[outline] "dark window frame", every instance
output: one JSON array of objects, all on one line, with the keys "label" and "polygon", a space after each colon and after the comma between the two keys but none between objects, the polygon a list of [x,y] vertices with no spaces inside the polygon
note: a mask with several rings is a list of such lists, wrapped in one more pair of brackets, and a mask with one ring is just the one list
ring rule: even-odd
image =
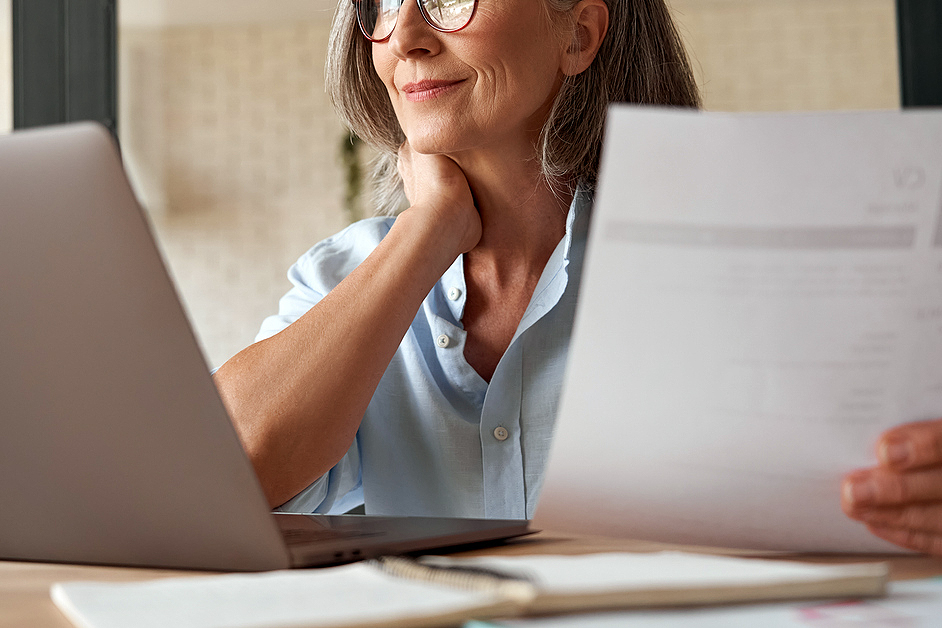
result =
[{"label": "dark window frame", "polygon": [[904,107],[942,106],[942,3],[938,0],[896,0],[897,8],[899,39],[901,102]]},{"label": "dark window frame", "polygon": [[85,120],[99,121],[117,133],[117,37],[116,0],[12,0],[14,128],[18,129]]}]

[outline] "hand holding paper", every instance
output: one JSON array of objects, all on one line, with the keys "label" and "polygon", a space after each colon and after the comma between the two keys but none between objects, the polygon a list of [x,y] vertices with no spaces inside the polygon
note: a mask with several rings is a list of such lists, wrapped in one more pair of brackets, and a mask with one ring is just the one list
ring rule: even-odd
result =
[{"label": "hand holding paper", "polygon": [[914,550],[942,556],[942,419],[908,424],[889,430],[881,438],[876,451],[881,465],[849,474],[845,480],[842,495],[842,505],[848,516],[863,522],[873,534],[898,545]]},{"label": "hand holding paper", "polygon": [[[560,414],[535,525],[540,528],[692,544],[793,551],[889,552],[905,547],[942,551],[942,495],[942,427],[932,423],[889,431],[883,456],[897,450],[890,445],[910,443],[912,458],[851,476],[877,480],[876,501],[866,505],[843,480],[848,473],[879,463],[873,452],[881,433],[905,423],[942,416],[942,112],[773,115],[730,115],[648,110],[623,106],[610,110],[602,169]],[[841,512],[842,493],[848,514],[878,529],[882,540]]]}]

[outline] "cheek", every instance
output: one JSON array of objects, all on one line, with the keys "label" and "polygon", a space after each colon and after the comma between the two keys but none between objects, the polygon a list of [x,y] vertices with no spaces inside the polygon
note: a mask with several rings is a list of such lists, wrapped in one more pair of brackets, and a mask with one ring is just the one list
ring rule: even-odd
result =
[{"label": "cheek", "polygon": [[394,82],[396,66],[396,59],[391,55],[385,53],[386,47],[375,44],[373,44],[372,55],[372,63],[374,71],[387,90],[387,95],[396,113],[397,117],[401,119],[399,109],[398,94]]},{"label": "cheek", "polygon": [[509,28],[507,20],[491,25],[486,41],[481,41],[472,49],[485,52],[477,56],[479,70],[485,80],[497,94],[512,95],[527,101],[540,100],[553,90],[560,74],[563,47],[559,42],[558,35],[551,32],[548,26],[536,16],[532,16],[531,28],[521,28],[521,22],[514,20]]},{"label": "cheek", "polygon": [[374,71],[383,83],[389,89],[393,81],[394,65],[391,60],[391,55],[386,53],[386,46],[372,44],[371,53],[372,64]]},{"label": "cheek", "polygon": [[534,53],[533,49],[510,50],[499,59],[489,64],[482,63],[480,67],[484,85],[495,103],[514,103],[519,107],[520,113],[528,112],[542,105],[556,93],[561,75],[558,64],[554,62],[551,51],[545,49]]}]

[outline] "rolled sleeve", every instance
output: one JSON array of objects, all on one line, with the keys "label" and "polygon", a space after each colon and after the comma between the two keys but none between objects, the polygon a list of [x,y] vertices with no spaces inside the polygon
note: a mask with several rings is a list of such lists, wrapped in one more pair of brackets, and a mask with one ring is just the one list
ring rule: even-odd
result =
[{"label": "rolled sleeve", "polygon": [[367,258],[389,231],[395,219],[389,218],[376,218],[358,222],[329,238],[320,242],[299,258],[289,270],[287,276],[293,287],[280,299],[278,314],[265,318],[255,340],[257,342],[275,335],[286,328],[304,315]]},{"label": "rolled sleeve", "polygon": [[267,339],[277,334],[292,324],[306,313],[326,295],[306,283],[304,274],[299,267],[303,260],[299,261],[289,269],[288,278],[294,287],[280,299],[278,314],[268,317],[264,320],[256,337],[255,342]]},{"label": "rolled sleeve", "polygon": [[314,482],[289,501],[275,509],[276,512],[315,514],[341,514],[363,504],[363,496],[359,445],[356,439],[344,458],[326,474]]}]

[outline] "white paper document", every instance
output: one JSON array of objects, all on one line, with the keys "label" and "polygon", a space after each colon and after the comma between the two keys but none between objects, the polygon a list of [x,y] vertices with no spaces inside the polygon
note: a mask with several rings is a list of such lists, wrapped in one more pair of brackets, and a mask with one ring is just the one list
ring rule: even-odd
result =
[{"label": "white paper document", "polygon": [[536,521],[538,527],[685,543],[802,551],[897,551],[841,514],[839,481],[846,472],[876,463],[874,446],[882,430],[905,422],[942,417],[942,112],[773,115],[700,114],[625,107],[610,111],[603,164],[560,416]]}]

